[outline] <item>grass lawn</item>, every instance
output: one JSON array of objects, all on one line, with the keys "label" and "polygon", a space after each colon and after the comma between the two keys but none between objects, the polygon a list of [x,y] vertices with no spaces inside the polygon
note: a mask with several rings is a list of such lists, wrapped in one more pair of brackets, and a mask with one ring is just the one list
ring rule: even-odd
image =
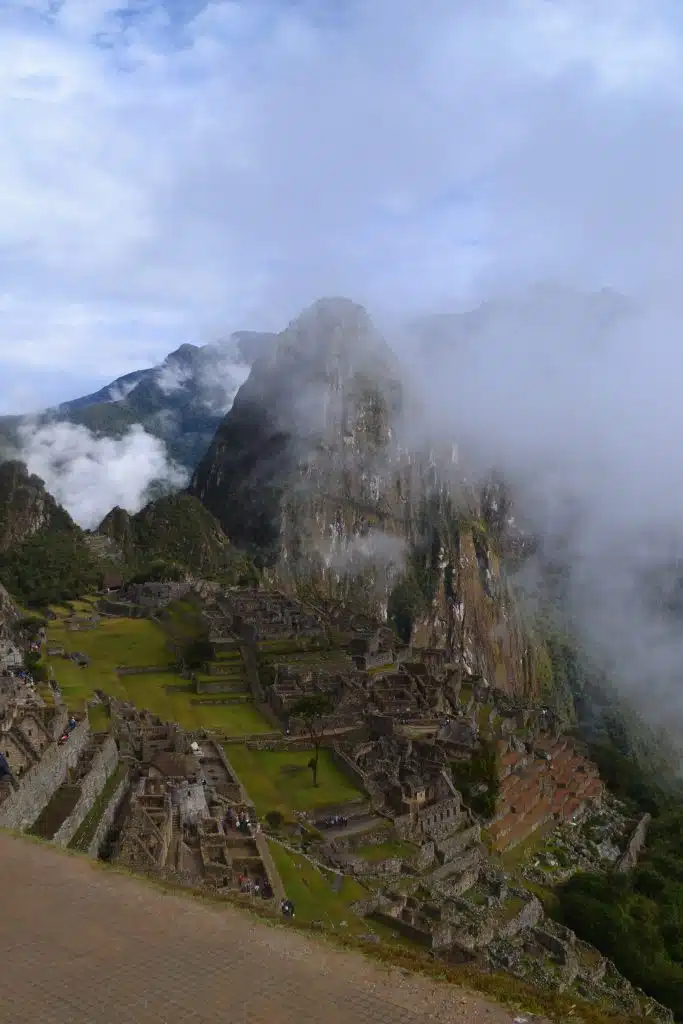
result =
[{"label": "grass lawn", "polygon": [[386,840],[388,841],[376,844],[369,844],[359,847],[354,851],[357,855],[370,862],[378,862],[390,858],[402,858],[406,859],[413,855],[417,849],[412,843],[395,840]]},{"label": "grass lawn", "polygon": [[88,709],[88,715],[92,732],[104,732],[108,729],[110,722],[110,717],[107,708],[103,705],[99,704],[93,706]]},{"label": "grass lawn", "polygon": [[338,928],[342,922],[346,922],[345,930],[352,934],[366,934],[373,930],[371,923],[355,915],[350,908],[350,903],[367,897],[369,892],[354,879],[345,876],[340,892],[335,893],[332,888],[333,874],[320,871],[304,857],[290,852],[278,843],[270,840],[269,847],[287,895],[294,902],[296,920],[305,923],[322,920],[328,927]]},{"label": "grass lawn", "polygon": [[251,750],[242,745],[228,745],[226,753],[260,814],[276,810],[290,819],[293,811],[305,811],[328,805],[343,803],[358,797],[360,793],[335,766],[327,749],[320,752],[317,787],[313,787],[311,773],[307,766],[313,751],[265,751]]},{"label": "grass lawn", "polygon": [[51,623],[48,629],[48,643],[61,643],[67,651],[79,650],[91,658],[90,664],[83,669],[69,660],[58,657],[46,659],[68,705],[74,709],[81,708],[97,689],[123,700],[129,700],[141,709],[146,708],[167,721],[176,721],[186,729],[215,728],[235,736],[271,731],[270,723],[250,704],[225,706],[199,706],[191,704],[194,694],[188,692],[166,693],[168,685],[188,685],[176,672],[141,674],[118,677],[116,666],[153,666],[170,662],[164,631],[148,619],[104,619],[95,630],[71,632],[58,623]]},{"label": "grass lawn", "polygon": [[167,721],[177,721],[180,726],[189,730],[204,728],[221,729],[230,735],[239,736],[270,731],[270,725],[252,704],[228,705],[191,704],[198,698],[191,692],[167,692],[166,687],[170,685],[184,685],[188,682],[175,673],[157,674],[153,673],[121,677],[120,683],[127,699],[140,708],[145,708]]},{"label": "grass lawn", "polygon": [[113,669],[117,666],[146,666],[170,664],[173,659],[166,645],[166,635],[158,625],[147,619],[117,618],[102,620],[94,630],[70,631],[61,623],[51,623],[48,627],[47,635],[49,643],[61,643],[69,650],[77,650],[86,654],[103,668]]},{"label": "grass lawn", "polygon": [[59,605],[49,605],[49,611],[50,611],[61,619],[64,619],[70,617],[72,613],[70,609],[65,606]]}]

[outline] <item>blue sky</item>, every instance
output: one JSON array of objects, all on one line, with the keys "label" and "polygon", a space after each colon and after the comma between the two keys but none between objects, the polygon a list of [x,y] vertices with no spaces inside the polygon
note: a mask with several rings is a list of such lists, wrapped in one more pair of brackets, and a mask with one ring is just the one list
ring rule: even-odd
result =
[{"label": "blue sky", "polygon": [[683,255],[680,234],[683,169],[683,54],[677,5],[659,0],[459,0],[214,0],[139,0],[112,6],[109,0],[0,0],[0,367],[3,383],[0,412],[23,411],[82,393],[122,373],[155,362],[184,340],[199,343],[244,327],[279,328],[305,304],[322,294],[349,294],[382,315],[471,303],[492,289],[546,276],[591,286],[643,287],[656,279],[674,287]]}]

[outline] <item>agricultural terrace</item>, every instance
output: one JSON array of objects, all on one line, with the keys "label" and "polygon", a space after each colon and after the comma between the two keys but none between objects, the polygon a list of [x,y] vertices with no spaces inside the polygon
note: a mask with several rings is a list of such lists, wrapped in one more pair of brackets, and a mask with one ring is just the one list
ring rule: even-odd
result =
[{"label": "agricultural terrace", "polygon": [[[48,671],[60,687],[65,701],[74,709],[83,708],[98,690],[152,712],[167,721],[175,721],[188,730],[203,728],[218,729],[227,735],[239,736],[270,731],[271,725],[251,703],[241,662],[224,662],[230,667],[226,673],[226,697],[244,699],[239,703],[221,705],[209,702],[223,697],[220,692],[209,695],[196,695],[191,683],[177,672],[164,630],[155,622],[142,618],[122,618],[102,619],[95,628],[74,631],[67,628],[65,619],[73,612],[69,608],[53,607],[52,611],[59,617],[48,624],[46,647],[61,645],[67,653],[77,652],[86,655],[90,662],[83,666],[60,655],[44,656]],[[106,725],[105,709],[94,709],[94,722],[98,728]],[[157,668],[155,672],[120,674],[118,668]],[[78,611],[87,611],[84,603]]]}]

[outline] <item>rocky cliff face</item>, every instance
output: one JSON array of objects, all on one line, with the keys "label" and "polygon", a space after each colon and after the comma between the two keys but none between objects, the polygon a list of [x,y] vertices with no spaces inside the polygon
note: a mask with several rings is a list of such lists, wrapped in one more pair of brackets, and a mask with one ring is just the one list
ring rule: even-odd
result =
[{"label": "rocky cliff face", "polygon": [[29,474],[24,464],[16,461],[11,461],[0,464],[0,554],[22,543],[36,534],[49,529],[68,530],[75,529],[73,522],[68,514],[46,490],[43,482],[39,477]]},{"label": "rocky cliff face", "polygon": [[492,536],[482,519],[481,500],[459,479],[455,451],[417,450],[408,440],[416,409],[403,384],[401,366],[362,308],[347,300],[335,299],[316,302],[281,333],[272,349],[257,361],[193,477],[189,490],[211,510],[234,543],[252,552],[273,579],[302,593],[346,599],[392,619],[401,633],[422,644],[446,646],[462,666],[507,689],[536,690],[541,673],[538,650],[525,631],[501,570]]},{"label": "rocky cliff face", "polygon": [[4,587],[0,583],[0,671],[10,666],[21,664],[21,655],[15,639],[15,628],[19,620],[19,611]]}]

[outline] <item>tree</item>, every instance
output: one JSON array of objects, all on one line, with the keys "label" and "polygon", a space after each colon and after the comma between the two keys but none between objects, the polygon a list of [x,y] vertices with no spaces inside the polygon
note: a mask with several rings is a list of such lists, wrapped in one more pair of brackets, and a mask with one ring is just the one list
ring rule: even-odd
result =
[{"label": "tree", "polygon": [[208,638],[204,637],[198,637],[188,642],[184,649],[182,659],[185,666],[190,669],[200,669],[207,663],[215,659],[215,651],[214,646]]},{"label": "tree", "polygon": [[317,787],[318,768],[320,747],[324,732],[327,718],[332,710],[332,700],[327,694],[314,694],[308,696],[304,696],[297,700],[291,709],[292,717],[300,718],[314,748],[314,754],[307,766],[311,769],[313,780],[313,786]]}]

